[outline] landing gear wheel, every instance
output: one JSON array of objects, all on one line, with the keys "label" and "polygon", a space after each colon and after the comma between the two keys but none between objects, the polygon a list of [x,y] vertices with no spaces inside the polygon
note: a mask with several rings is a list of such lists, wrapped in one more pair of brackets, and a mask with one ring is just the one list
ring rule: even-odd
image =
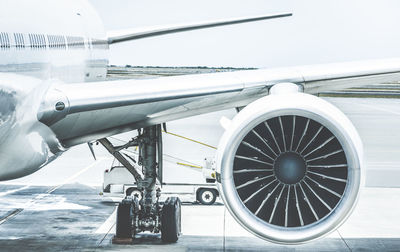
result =
[{"label": "landing gear wheel", "polygon": [[118,205],[116,221],[116,237],[119,238],[132,238],[132,228],[131,209],[132,205],[123,202]]},{"label": "landing gear wheel", "polygon": [[211,205],[215,203],[217,195],[216,194],[215,190],[211,189],[201,189],[198,194],[198,201],[202,204],[207,205]]},{"label": "landing gear wheel", "polygon": [[142,191],[141,191],[138,189],[134,187],[130,188],[126,191],[126,196],[136,196],[139,202],[142,198]]},{"label": "landing gear wheel", "polygon": [[165,202],[162,209],[161,222],[161,237],[162,241],[168,243],[172,243],[177,241],[181,232],[181,201],[176,197],[169,197]]}]

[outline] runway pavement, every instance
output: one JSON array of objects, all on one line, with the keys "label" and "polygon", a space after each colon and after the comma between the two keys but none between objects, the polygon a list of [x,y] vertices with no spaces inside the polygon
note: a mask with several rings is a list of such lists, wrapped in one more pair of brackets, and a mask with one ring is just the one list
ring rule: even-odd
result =
[{"label": "runway pavement", "polygon": [[[358,206],[352,216],[339,230],[334,232],[327,237],[314,242],[302,245],[290,246],[277,245],[262,240],[253,236],[236,223],[221,203],[213,206],[204,206],[196,204],[184,203],[182,210],[182,235],[177,243],[171,244],[162,244],[159,235],[149,234],[139,234],[132,245],[117,245],[111,244],[111,239],[115,231],[115,203],[108,199],[101,198],[97,193],[99,189],[79,184],[67,184],[56,188],[39,186],[21,186],[2,185],[0,189],[3,193],[1,197],[0,206],[2,218],[0,222],[0,251],[157,251],[399,251],[400,245],[400,189],[390,188],[364,188]],[[11,216],[8,220],[5,216]]]}]

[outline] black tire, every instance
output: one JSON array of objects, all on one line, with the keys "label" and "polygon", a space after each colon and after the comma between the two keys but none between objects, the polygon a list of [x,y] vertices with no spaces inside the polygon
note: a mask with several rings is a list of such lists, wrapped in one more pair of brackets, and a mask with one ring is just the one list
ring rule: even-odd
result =
[{"label": "black tire", "polygon": [[117,212],[116,223],[116,237],[119,238],[132,238],[132,222],[130,213],[131,211],[131,204],[127,204],[121,203],[118,206]]},{"label": "black tire", "polygon": [[211,205],[215,203],[217,196],[217,194],[215,190],[213,189],[203,188],[205,189],[200,189],[198,193],[198,200],[201,204],[206,205]]},{"label": "black tire", "polygon": [[169,197],[165,202],[162,209],[161,222],[161,238],[163,242],[170,243],[178,242],[177,241],[181,232],[181,203],[178,197]]}]

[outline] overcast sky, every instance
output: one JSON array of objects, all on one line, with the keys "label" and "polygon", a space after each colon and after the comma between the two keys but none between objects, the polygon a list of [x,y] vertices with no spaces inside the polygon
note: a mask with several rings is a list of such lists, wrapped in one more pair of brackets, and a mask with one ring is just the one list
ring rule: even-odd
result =
[{"label": "overcast sky", "polygon": [[110,64],[125,65],[180,66],[222,66],[245,67],[271,67],[310,64],[391,57],[400,57],[400,0],[358,0],[354,1],[344,0],[329,1],[313,0],[296,1],[246,0],[205,0],[199,1],[177,0],[90,0],[101,16],[107,30],[121,29],[164,24],[171,24],[255,15],[286,11],[293,12],[294,16],[288,18],[189,32],[144,39],[110,46]]}]

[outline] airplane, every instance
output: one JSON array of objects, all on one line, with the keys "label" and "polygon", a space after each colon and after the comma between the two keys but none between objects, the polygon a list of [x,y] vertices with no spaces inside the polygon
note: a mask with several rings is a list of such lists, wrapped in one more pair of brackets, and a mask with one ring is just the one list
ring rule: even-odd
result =
[{"label": "airplane", "polygon": [[[225,205],[236,221],[251,233],[263,239],[280,244],[297,244],[315,240],[335,230],[347,219],[356,205],[364,175],[362,143],[357,131],[350,121],[338,108],[314,95],[322,91],[400,80],[400,59],[393,59],[325,64],[158,78],[145,80],[122,80],[106,81],[109,46],[122,42],[192,30],[257,21],[290,18],[291,13],[278,13],[259,16],[139,29],[105,32],[100,18],[92,6],[85,0],[1,0],[0,16],[0,180],[10,180],[31,174],[43,167],[75,145],[96,142],[101,144],[132,173],[142,194],[141,201],[136,197],[127,197],[118,206],[116,224],[116,239],[134,238],[136,233],[146,231],[161,233],[161,239],[166,242],[177,242],[181,230],[180,201],[176,196],[159,203],[160,191],[156,184],[162,182],[162,131],[168,121],[230,108],[238,108],[238,113],[232,120],[220,119],[225,132],[220,141],[216,156],[217,173],[216,178]],[[122,145],[116,146],[108,138],[116,134],[136,130],[139,135]],[[138,147],[140,155],[139,160],[133,160],[121,151],[132,146]]]}]

